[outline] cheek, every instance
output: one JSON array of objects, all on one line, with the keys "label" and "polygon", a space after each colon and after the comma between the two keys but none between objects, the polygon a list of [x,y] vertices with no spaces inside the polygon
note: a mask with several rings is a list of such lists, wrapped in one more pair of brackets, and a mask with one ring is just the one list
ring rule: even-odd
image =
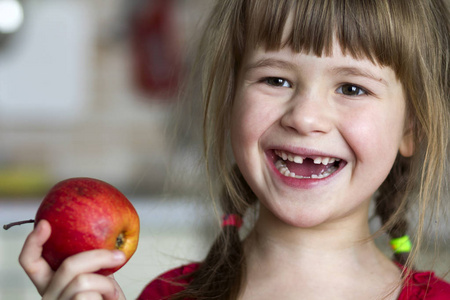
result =
[{"label": "cheek", "polygon": [[267,133],[277,119],[277,111],[273,104],[262,97],[248,97],[248,93],[246,97],[236,97],[232,111],[231,118],[230,136],[232,149],[235,160],[245,178],[251,187],[257,186],[256,182],[260,182],[264,180],[264,173],[262,169],[263,162],[265,158],[261,144]]},{"label": "cheek", "polygon": [[239,101],[235,101],[231,114],[231,118],[230,119],[231,123],[230,130],[230,136],[233,152],[236,157],[239,153],[241,149],[248,140],[248,136],[253,131],[249,130],[247,125],[246,127],[247,120],[246,122],[247,117],[245,111]]},{"label": "cheek", "polygon": [[403,133],[403,117],[401,113],[388,112],[385,110],[379,110],[374,109],[353,114],[347,118],[344,126],[346,130],[345,138],[352,149],[358,161],[378,163],[386,168],[388,173],[397,155]]},{"label": "cheek", "polygon": [[236,162],[242,174],[247,181],[253,178],[252,174],[257,170],[255,162],[251,157],[256,157],[255,152],[258,148],[258,135],[257,116],[253,110],[249,109],[247,102],[240,98],[236,98],[232,107],[230,122],[231,120],[230,133],[230,137],[233,155]]},{"label": "cheek", "polygon": [[245,97],[239,97],[239,94],[235,100],[232,111],[231,118],[231,140],[234,151],[239,150],[246,150],[241,147],[246,147],[257,146],[260,139],[267,130],[273,123],[273,119],[276,118],[273,107],[268,103],[259,97],[252,97],[250,94]]}]

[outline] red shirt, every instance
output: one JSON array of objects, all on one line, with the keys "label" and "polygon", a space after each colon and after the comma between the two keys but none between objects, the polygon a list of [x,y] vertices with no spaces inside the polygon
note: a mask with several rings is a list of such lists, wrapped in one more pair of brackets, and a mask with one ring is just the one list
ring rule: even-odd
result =
[{"label": "red shirt", "polygon": [[[433,272],[420,272],[414,271],[407,278],[400,294],[398,300],[450,300],[450,284],[435,276]],[[194,263],[174,269],[163,274],[146,286],[138,300],[161,300],[170,299],[169,297],[183,290],[183,285],[189,284],[188,280],[174,280],[183,275],[187,275],[199,268],[199,263]]]},{"label": "red shirt", "polygon": [[[170,299],[170,296],[176,294],[184,289],[183,285],[187,285],[189,281],[184,279],[180,280],[176,280],[179,276],[187,275],[197,270],[200,264],[196,263],[186,265],[169,271],[161,275],[153,281],[148,284],[143,291],[137,300],[166,300]],[[172,284],[174,282],[177,284]]]}]

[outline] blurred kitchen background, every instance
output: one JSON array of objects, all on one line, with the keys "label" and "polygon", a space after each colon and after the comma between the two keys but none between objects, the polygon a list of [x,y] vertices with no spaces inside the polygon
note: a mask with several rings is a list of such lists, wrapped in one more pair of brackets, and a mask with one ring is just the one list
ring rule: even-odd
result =
[{"label": "blurred kitchen background", "polygon": [[[202,166],[198,164],[200,153],[198,131],[193,123],[191,128],[187,111],[176,113],[182,78],[189,73],[192,60],[190,43],[213,1],[209,0],[0,0],[0,223],[5,224],[14,221],[33,218],[39,204],[48,189],[58,181],[71,177],[85,176],[99,178],[119,188],[135,205],[141,218],[141,238],[138,250],[130,262],[115,275],[129,299],[134,299],[148,281],[167,269],[204,257],[213,235],[214,216],[208,203]],[[21,246],[33,225],[22,225],[0,233],[0,300],[39,299],[38,295],[17,262]],[[448,228],[444,228],[445,248],[440,254],[445,259],[437,264],[437,271],[449,271]],[[388,252],[386,239],[381,237],[380,245]],[[180,135],[174,138],[173,128],[177,128]]]}]

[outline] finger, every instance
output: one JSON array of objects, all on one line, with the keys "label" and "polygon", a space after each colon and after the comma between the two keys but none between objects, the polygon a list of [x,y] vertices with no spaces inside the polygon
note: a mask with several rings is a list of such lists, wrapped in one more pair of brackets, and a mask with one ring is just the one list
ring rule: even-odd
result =
[{"label": "finger", "polygon": [[19,262],[22,267],[38,290],[41,295],[42,295],[50,281],[54,273],[42,256],[42,252],[43,246],[50,236],[51,232],[51,227],[48,221],[42,220],[37,225],[35,229],[30,233],[25,242],[19,257]]},{"label": "finger", "polygon": [[108,276],[112,281],[118,294],[118,299],[121,300],[126,300],[125,296],[120,286],[116,280],[115,281],[114,274],[112,274]]},{"label": "finger", "polygon": [[89,291],[81,293],[80,293],[74,296],[71,300],[103,300],[103,299],[102,295],[95,292]]},{"label": "finger", "polygon": [[61,300],[80,299],[92,299],[90,298],[81,298],[89,296],[95,299],[99,296],[101,297],[98,299],[113,300],[118,300],[119,292],[116,288],[114,281],[114,279],[100,275],[91,273],[86,274],[82,274],[74,278],[70,283],[64,290],[59,299]]},{"label": "finger", "polygon": [[123,252],[116,250],[113,251],[109,250],[100,249],[98,250],[93,250],[80,253],[66,259],[61,265],[55,273],[53,279],[47,289],[46,296],[50,299],[58,298],[59,296],[74,278],[81,274],[92,273],[105,268],[112,268],[120,265],[124,263],[126,259]]}]

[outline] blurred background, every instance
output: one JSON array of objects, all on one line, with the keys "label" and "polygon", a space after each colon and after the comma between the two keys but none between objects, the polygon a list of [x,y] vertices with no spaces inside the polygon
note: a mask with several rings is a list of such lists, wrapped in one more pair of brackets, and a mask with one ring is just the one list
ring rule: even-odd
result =
[{"label": "blurred background", "polygon": [[[197,164],[200,154],[197,129],[186,130],[190,114],[177,114],[177,107],[182,78],[189,73],[192,56],[189,46],[213,1],[207,0],[0,0],[0,222],[4,224],[19,220],[34,218],[38,206],[48,189],[60,180],[78,176],[99,178],[116,186],[133,202],[141,218],[141,237],[138,252],[116,276],[128,299],[134,299],[150,280],[165,270],[203,257],[211,241],[214,217],[209,206],[203,205],[207,197],[199,191],[206,190],[202,167]],[[32,225],[22,225],[0,233],[0,299],[38,299],[38,294],[16,261],[26,236],[32,230]],[[443,260],[436,265],[441,273],[450,268],[448,242],[444,242]],[[386,238],[382,236],[378,244],[388,253]],[[180,136],[175,139],[171,130],[181,124]],[[449,239],[448,228],[442,228],[443,235]],[[375,219],[372,226],[378,226]]]},{"label": "blurred background", "polygon": [[[116,275],[129,299],[135,299],[145,284],[165,270],[203,257],[209,242],[204,233],[205,223],[212,222],[211,213],[205,210],[198,192],[204,181],[198,161],[200,154],[195,136],[187,132],[180,138],[173,140],[177,100],[183,76],[188,74],[191,60],[188,42],[192,40],[212,1],[204,0],[0,0],[0,221],[2,225],[14,221],[33,218],[40,202],[50,187],[60,180],[78,176],[99,178],[114,185],[132,201],[141,217],[142,230],[139,248],[132,260]],[[0,231],[0,299],[38,299],[37,293],[20,268],[17,259],[26,235],[33,229],[31,224]]]}]

